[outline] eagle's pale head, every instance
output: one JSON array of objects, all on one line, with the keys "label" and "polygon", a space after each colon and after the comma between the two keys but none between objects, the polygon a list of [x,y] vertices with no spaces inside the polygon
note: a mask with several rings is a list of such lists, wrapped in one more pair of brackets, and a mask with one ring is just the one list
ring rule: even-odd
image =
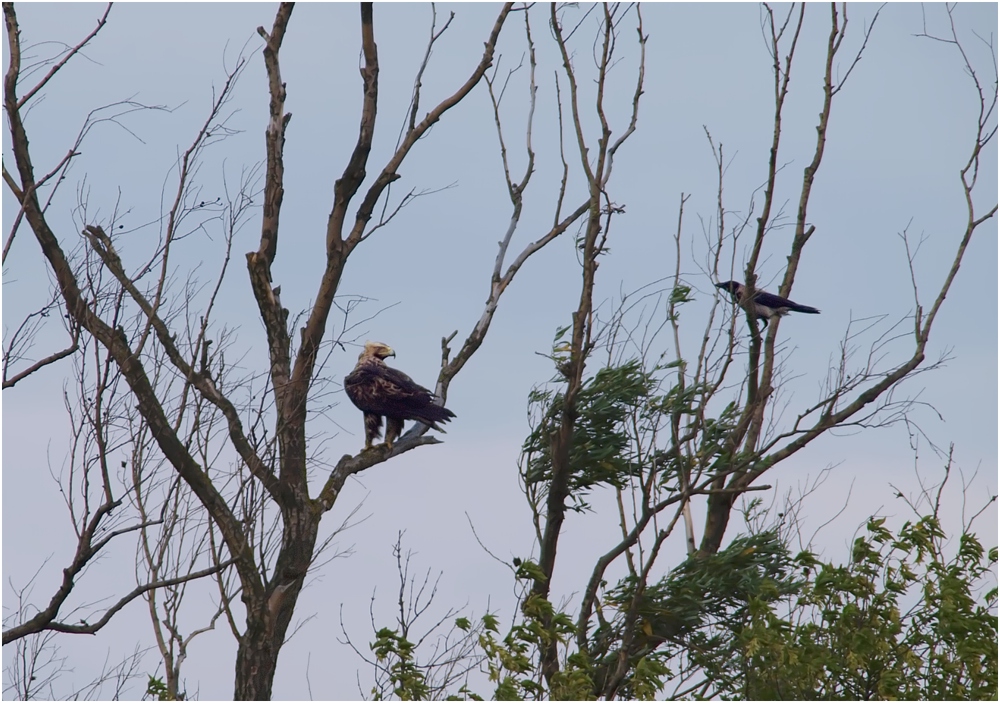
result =
[{"label": "eagle's pale head", "polygon": [[380,342],[376,342],[368,341],[359,357],[359,361],[372,358],[382,360],[390,356],[395,357],[395,353],[392,348],[385,344]]}]

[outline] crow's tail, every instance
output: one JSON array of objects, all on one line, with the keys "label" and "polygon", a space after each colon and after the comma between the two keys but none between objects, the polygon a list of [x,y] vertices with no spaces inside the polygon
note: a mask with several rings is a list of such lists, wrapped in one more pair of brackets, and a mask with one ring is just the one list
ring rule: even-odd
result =
[{"label": "crow's tail", "polygon": [[794,304],[794,307],[791,308],[793,311],[798,312],[810,314],[820,314],[820,310],[813,307],[798,304]]}]

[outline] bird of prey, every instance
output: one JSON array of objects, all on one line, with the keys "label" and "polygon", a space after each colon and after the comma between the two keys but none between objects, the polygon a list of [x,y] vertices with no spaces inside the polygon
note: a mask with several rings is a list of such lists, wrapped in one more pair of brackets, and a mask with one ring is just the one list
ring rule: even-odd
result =
[{"label": "bird of prey", "polygon": [[368,341],[360,355],[356,367],[344,380],[344,388],[352,403],[363,412],[366,438],[365,450],[371,448],[373,441],[381,436],[382,416],[386,418],[385,446],[391,450],[393,442],[401,435],[405,419],[418,421],[440,432],[445,432],[437,423],[450,421],[455,416],[453,412],[434,402],[439,399],[432,392],[416,383],[403,372],[387,366],[383,360],[390,356],[395,357],[395,352],[386,344]]},{"label": "bird of prey", "polygon": [[729,281],[722,283],[717,283],[716,287],[729,292],[735,302],[764,322],[765,329],[771,318],[783,316],[792,311],[810,314],[820,314],[820,310],[813,307],[802,305],[776,295],[759,290],[755,291],[752,302],[746,300],[745,286],[735,281]]}]

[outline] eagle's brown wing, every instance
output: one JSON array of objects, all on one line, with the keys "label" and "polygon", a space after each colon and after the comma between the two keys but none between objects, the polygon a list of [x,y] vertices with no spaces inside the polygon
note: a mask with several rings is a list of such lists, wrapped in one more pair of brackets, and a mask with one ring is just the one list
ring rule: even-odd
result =
[{"label": "eagle's brown wing", "polygon": [[436,396],[429,390],[416,383],[407,375],[380,362],[373,361],[360,364],[344,380],[345,390],[354,405],[364,412],[400,420],[416,420],[437,430],[442,431],[436,423],[449,421],[455,415],[452,411],[434,403]]}]

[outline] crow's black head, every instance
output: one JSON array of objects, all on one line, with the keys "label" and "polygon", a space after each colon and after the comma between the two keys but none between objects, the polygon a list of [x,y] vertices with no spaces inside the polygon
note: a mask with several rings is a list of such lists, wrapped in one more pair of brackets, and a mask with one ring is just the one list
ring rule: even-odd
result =
[{"label": "crow's black head", "polygon": [[733,295],[737,294],[741,286],[738,282],[730,280],[726,282],[715,284],[717,288],[724,290],[728,292]]}]

